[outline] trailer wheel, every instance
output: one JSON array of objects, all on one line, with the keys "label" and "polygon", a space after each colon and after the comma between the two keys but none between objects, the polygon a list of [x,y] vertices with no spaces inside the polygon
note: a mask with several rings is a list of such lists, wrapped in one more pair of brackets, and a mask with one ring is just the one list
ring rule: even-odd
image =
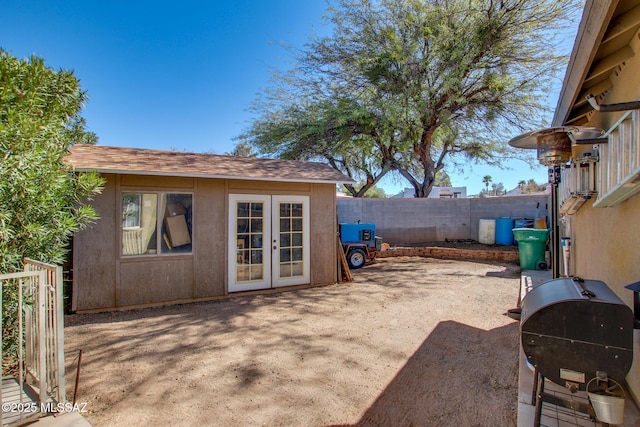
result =
[{"label": "trailer wheel", "polygon": [[347,259],[350,268],[355,269],[361,268],[365,264],[366,260],[366,256],[365,252],[361,249],[353,249],[348,252]]}]

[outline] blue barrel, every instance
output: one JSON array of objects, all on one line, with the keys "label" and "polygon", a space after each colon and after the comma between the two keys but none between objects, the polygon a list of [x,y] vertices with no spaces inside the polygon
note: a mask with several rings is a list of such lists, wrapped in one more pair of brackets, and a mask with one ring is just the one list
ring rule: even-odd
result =
[{"label": "blue barrel", "polygon": [[505,217],[496,219],[495,243],[499,245],[513,245],[514,238],[512,230],[514,227],[515,220],[511,218]]},{"label": "blue barrel", "polygon": [[[516,218],[514,221],[514,228],[534,228],[534,219],[532,218]],[[513,238],[512,244],[517,246],[518,244],[517,239]]]}]

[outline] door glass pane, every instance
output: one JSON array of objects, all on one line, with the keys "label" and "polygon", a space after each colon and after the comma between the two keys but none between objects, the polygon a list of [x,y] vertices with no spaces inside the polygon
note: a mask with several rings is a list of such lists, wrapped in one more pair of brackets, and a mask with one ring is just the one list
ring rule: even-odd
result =
[{"label": "door glass pane", "polygon": [[239,218],[237,220],[237,233],[247,233],[249,230],[249,219]]},{"label": "door glass pane", "polygon": [[251,227],[250,231],[253,233],[257,233],[262,232],[263,222],[262,218],[258,218],[260,219],[251,219]]},{"label": "door glass pane", "polygon": [[282,278],[287,277],[291,277],[291,265],[287,263],[283,263],[285,264],[281,264],[280,269],[280,277]]},{"label": "door glass pane", "polygon": [[262,280],[263,278],[263,268],[262,270],[261,266],[252,266],[251,269],[251,280]]},{"label": "door glass pane", "polygon": [[249,203],[242,202],[244,203],[238,203],[237,206],[237,217],[240,218],[248,218],[249,216]]},{"label": "door glass pane", "polygon": [[304,274],[303,263],[301,262],[293,262],[291,266],[291,276],[301,276]]},{"label": "door glass pane", "polygon": [[249,274],[250,272],[250,267],[248,266],[240,266],[240,264],[237,268],[237,280],[240,281],[248,281],[250,276]]},{"label": "door glass pane", "polygon": [[279,213],[280,231],[279,239],[280,245],[279,256],[280,278],[303,276],[303,203],[280,203]]},{"label": "door glass pane", "polygon": [[261,265],[262,263],[262,250],[260,249],[258,250],[251,250],[251,259],[250,263],[253,265]]},{"label": "door glass pane", "polygon": [[238,202],[236,211],[237,213],[237,235],[236,280],[239,282],[244,281],[263,280],[263,230],[264,226],[263,211],[264,206],[262,202]]}]

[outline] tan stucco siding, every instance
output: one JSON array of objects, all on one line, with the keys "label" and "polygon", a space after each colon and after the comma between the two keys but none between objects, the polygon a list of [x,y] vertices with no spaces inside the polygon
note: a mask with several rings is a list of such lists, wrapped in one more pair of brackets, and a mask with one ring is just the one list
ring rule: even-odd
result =
[{"label": "tan stucco siding", "polygon": [[[337,216],[336,193],[335,186],[329,185],[312,185],[312,192],[313,196],[310,203],[311,240],[311,282],[315,284],[322,284],[335,282],[337,275]],[[318,256],[318,254],[323,254],[323,256]]]},{"label": "tan stucco siding", "polygon": [[119,262],[118,306],[124,306],[165,302],[192,298],[193,292],[193,281],[194,275],[193,257],[153,257],[153,259],[125,260]]},{"label": "tan stucco siding", "polygon": [[114,255],[117,250],[117,236],[114,230],[116,223],[116,212],[114,208],[117,196],[115,175],[102,175],[106,180],[105,188],[91,203],[101,218],[86,229],[75,233],[73,241],[73,287],[72,310],[87,308],[107,308],[115,306],[116,302],[115,286],[116,278],[116,267],[114,261]]},{"label": "tan stucco siding", "polygon": [[[640,261],[638,245],[640,241],[640,195],[636,195],[616,206],[603,208],[593,207],[594,200],[587,201],[570,220],[571,228],[572,248],[570,273],[583,278],[601,280],[607,284],[628,306],[633,307],[633,293],[623,286],[640,280]],[[640,98],[640,80],[637,76],[640,69],[640,58],[636,55],[627,61],[625,66],[612,75],[611,80],[613,85],[601,103],[608,104],[633,101]],[[630,389],[636,401],[640,399],[640,331],[635,330],[634,335],[634,364],[626,378]],[[625,112],[605,113],[594,112],[588,124],[608,131]],[[636,36],[631,45],[636,52],[639,48],[640,41]],[[606,144],[599,147],[603,152],[607,150]]]},{"label": "tan stucco siding", "polygon": [[[640,216],[640,198],[635,196],[615,207],[593,208],[594,199],[587,202],[571,219],[573,260],[572,265],[572,273],[585,278],[603,280],[627,303],[632,307],[632,293],[621,286],[640,280],[640,263],[637,258],[638,253],[637,244],[640,238],[640,225],[637,220]],[[626,62],[626,66],[611,77],[613,85],[602,102],[607,104],[632,101],[640,98],[640,81],[637,77],[640,66],[640,58],[636,55]],[[594,112],[588,124],[608,131],[625,112],[603,113]],[[637,38],[631,45],[636,49],[640,48]],[[606,152],[608,146],[604,144],[599,146],[602,152]]]},{"label": "tan stucco siding", "polygon": [[633,295],[624,285],[640,280],[640,261],[638,257],[638,242],[640,242],[640,226],[638,222],[640,210],[640,197],[637,195],[616,207],[602,208],[593,208],[591,200],[580,209],[571,220],[572,236],[572,256],[575,275],[585,278],[605,281],[631,308],[633,305]]},{"label": "tan stucco siding", "polygon": [[194,228],[193,232],[195,265],[195,281],[194,298],[200,298],[226,294],[226,238],[227,229],[226,225],[227,211],[225,184],[224,180],[198,179],[196,182],[194,212]]},{"label": "tan stucco siding", "polygon": [[228,180],[228,187],[229,193],[262,194],[310,194],[312,184],[306,183],[271,182],[258,181]]},{"label": "tan stucco siding", "polygon": [[118,184],[122,187],[140,187],[149,189],[153,189],[155,188],[164,190],[167,189],[179,189],[190,190],[194,188],[195,178],[156,176],[132,175],[118,175],[120,180]]},{"label": "tan stucco siding", "polygon": [[[626,304],[633,308],[633,292],[624,288],[624,285],[640,280],[640,258],[638,254],[638,242],[640,242],[640,195],[637,195],[615,207],[605,208],[593,208],[591,202],[581,208],[572,219],[571,225],[573,274],[584,278],[601,280],[611,287]],[[640,331],[634,330],[634,362],[626,379],[630,390],[637,402],[640,397]]]}]

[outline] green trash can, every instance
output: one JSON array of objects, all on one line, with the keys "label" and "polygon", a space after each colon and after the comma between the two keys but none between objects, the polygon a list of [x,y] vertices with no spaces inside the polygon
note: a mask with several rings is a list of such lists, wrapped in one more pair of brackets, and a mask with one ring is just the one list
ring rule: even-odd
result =
[{"label": "green trash can", "polygon": [[548,268],[545,257],[546,246],[549,238],[549,229],[515,228],[512,230],[515,239],[518,243],[520,265],[522,269],[535,270],[545,270]]}]

